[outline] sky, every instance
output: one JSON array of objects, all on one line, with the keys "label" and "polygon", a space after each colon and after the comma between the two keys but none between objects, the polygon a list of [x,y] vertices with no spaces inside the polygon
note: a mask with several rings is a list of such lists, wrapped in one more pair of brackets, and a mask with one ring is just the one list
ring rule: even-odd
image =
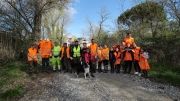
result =
[{"label": "sky", "polygon": [[89,33],[85,33],[88,29],[88,20],[86,19],[89,19],[92,23],[97,24],[100,18],[99,19],[99,14],[102,8],[103,9],[107,9],[105,10],[109,13],[109,17],[108,19],[105,23],[107,31],[108,30],[112,30],[113,27],[115,27],[114,23],[113,23],[118,17],[121,13],[128,9],[129,9],[134,6],[138,4],[140,0],[75,0],[71,5],[70,10],[72,14],[71,21],[67,29],[67,32],[71,34],[70,35],[78,37],[83,37],[81,36],[85,35]]}]

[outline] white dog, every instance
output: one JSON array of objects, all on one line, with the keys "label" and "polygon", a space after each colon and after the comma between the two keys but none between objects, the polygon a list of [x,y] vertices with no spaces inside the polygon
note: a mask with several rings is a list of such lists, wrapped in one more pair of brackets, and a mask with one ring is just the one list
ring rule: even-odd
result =
[{"label": "white dog", "polygon": [[84,74],[85,80],[87,77],[87,73],[88,75],[91,79],[90,72],[90,65],[88,63],[84,69]]}]

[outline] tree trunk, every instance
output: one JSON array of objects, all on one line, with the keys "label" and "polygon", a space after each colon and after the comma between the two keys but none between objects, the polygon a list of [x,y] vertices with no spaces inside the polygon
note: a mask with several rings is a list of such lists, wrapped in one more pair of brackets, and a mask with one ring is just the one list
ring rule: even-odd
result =
[{"label": "tree trunk", "polygon": [[33,31],[34,37],[35,39],[39,39],[41,34],[41,24],[42,14],[40,10],[40,3],[38,3],[38,0],[35,5],[35,10],[34,23],[34,27]]}]

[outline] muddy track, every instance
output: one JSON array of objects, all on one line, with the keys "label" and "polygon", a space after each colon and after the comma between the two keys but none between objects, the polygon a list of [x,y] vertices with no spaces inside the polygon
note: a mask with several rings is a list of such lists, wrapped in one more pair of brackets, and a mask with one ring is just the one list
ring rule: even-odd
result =
[{"label": "muddy track", "polygon": [[83,77],[77,78],[76,78],[74,74],[66,74],[54,73],[52,74],[43,76],[39,76],[35,81],[34,79],[34,84],[32,88],[25,94],[23,98],[20,99],[20,101],[172,101],[180,99],[180,90],[177,88],[169,85],[165,85],[152,82],[147,79],[144,79],[136,76],[120,74],[103,74],[105,73],[96,74],[96,78],[86,79],[86,81]]}]

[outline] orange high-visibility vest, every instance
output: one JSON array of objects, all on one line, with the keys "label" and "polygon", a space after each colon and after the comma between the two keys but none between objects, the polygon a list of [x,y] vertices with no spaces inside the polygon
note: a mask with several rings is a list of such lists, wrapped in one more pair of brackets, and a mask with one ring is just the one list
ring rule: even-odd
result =
[{"label": "orange high-visibility vest", "polygon": [[95,42],[94,44],[91,44],[90,47],[90,53],[92,56],[96,56],[97,54],[97,50],[98,46]]},{"label": "orange high-visibility vest", "polygon": [[35,48],[32,47],[28,49],[28,53],[27,58],[28,56],[28,61],[37,61],[38,60],[37,57],[38,50]]},{"label": "orange high-visibility vest", "polygon": [[103,48],[102,51],[102,60],[109,60],[109,48]]},{"label": "orange high-visibility vest", "polygon": [[40,49],[40,53],[42,58],[48,58],[52,55],[52,51],[51,51],[53,47],[52,42],[51,41],[43,40],[44,41],[40,41],[40,46],[39,44]]},{"label": "orange high-visibility vest", "polygon": [[102,61],[102,49],[98,49],[97,52],[98,61]]},{"label": "orange high-visibility vest", "polygon": [[142,71],[143,70],[149,70],[150,68],[148,61],[145,57],[144,58],[142,54],[140,54],[140,58],[139,65]]},{"label": "orange high-visibility vest", "polygon": [[131,52],[130,54],[127,50],[124,57],[124,61],[132,61],[132,59]]},{"label": "orange high-visibility vest", "polygon": [[[67,58],[70,58],[70,48],[68,46],[66,49]],[[61,52],[61,57],[62,59],[65,51],[64,49],[66,48],[62,47]]]},{"label": "orange high-visibility vest", "polygon": [[134,50],[134,59],[135,61],[139,61],[140,59],[140,47],[136,47]]},{"label": "orange high-visibility vest", "polygon": [[116,58],[115,65],[116,65],[121,63],[121,56],[120,58],[121,54],[120,52],[114,52],[115,60]]}]

